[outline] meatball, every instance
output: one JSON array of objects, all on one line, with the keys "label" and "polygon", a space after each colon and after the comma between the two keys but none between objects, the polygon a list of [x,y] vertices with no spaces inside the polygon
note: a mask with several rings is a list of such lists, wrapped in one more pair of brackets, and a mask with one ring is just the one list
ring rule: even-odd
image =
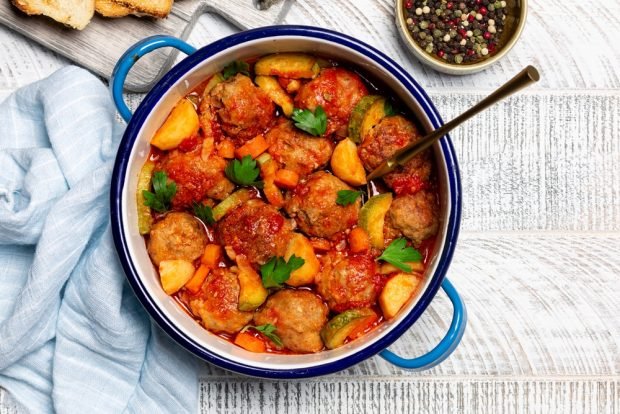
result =
[{"label": "meatball", "polygon": [[155,265],[159,265],[162,260],[175,260],[179,259],[186,260],[191,262],[201,256],[208,241],[206,232],[202,224],[190,214],[182,212],[170,212],[163,219],[155,223],[151,230],[147,245],[147,249],[152,260]]},{"label": "meatball", "polygon": [[193,202],[198,202],[207,197],[222,200],[234,190],[234,184],[228,180],[224,173],[226,161],[222,158],[214,154],[210,155],[208,159],[204,160],[201,155],[201,144],[191,151],[187,152],[176,150],[170,151],[160,159],[158,168],[166,172],[169,178],[177,184],[177,191],[172,200],[172,207],[180,209],[190,207]]},{"label": "meatball", "polygon": [[301,181],[295,189],[287,194],[285,204],[285,209],[289,215],[295,219],[299,227],[307,234],[314,236],[329,238],[337,233],[345,230],[357,223],[361,201],[359,197],[353,204],[342,206],[337,204],[338,191],[345,190],[352,190],[349,186],[338,178],[325,171],[319,171],[308,176],[306,180]]},{"label": "meatball", "polygon": [[226,268],[216,268],[210,272],[203,284],[199,293],[195,296],[187,296],[187,301],[190,311],[196,316],[200,318],[204,327],[214,332],[235,333],[239,331],[253,319],[253,312],[244,312],[238,310],[238,300],[240,289],[238,279],[236,274]]},{"label": "meatball", "polygon": [[318,106],[322,106],[327,116],[327,126],[326,135],[336,132],[341,136],[346,136],[346,130],[351,112],[357,103],[368,93],[367,89],[361,79],[357,74],[341,68],[328,68],[321,71],[319,76],[302,86],[295,98],[295,107],[313,110]]},{"label": "meatball", "polygon": [[276,333],[281,339],[284,346],[292,351],[312,353],[322,350],[324,346],[319,333],[327,321],[328,309],[324,302],[315,294],[307,290],[298,290],[286,289],[281,290],[269,297],[261,310],[255,314],[254,321],[256,325],[271,324],[276,327]]},{"label": "meatball", "polygon": [[266,139],[269,145],[269,154],[279,163],[287,169],[297,172],[300,176],[304,176],[316,170],[325,166],[329,162],[334,146],[331,140],[324,138],[314,137],[294,127],[293,123],[289,121],[285,121],[280,123],[266,134]]},{"label": "meatball", "polygon": [[[416,127],[409,120],[399,115],[384,118],[365,136],[359,151],[359,155],[367,171],[371,171],[401,148],[413,142],[418,141],[421,137]],[[384,177],[385,183],[397,194],[412,194],[428,187],[432,169],[432,165],[429,151],[425,151],[412,159],[403,167],[398,168]]]},{"label": "meatball", "polygon": [[250,77],[238,74],[232,78],[215,86],[210,92],[200,109],[212,111],[219,123],[222,131],[227,135],[232,138],[236,145],[240,145],[268,129],[275,123],[275,106],[267,94],[262,90],[254,85]]},{"label": "meatball", "polygon": [[318,292],[327,302],[330,309],[336,312],[341,312],[354,308],[367,307],[375,303],[381,284],[381,276],[377,274],[377,265],[372,256],[367,254],[360,254],[348,256],[340,253],[331,252],[322,257],[322,270],[317,276],[316,280]]},{"label": "meatball", "polygon": [[235,253],[245,255],[251,263],[265,264],[271,256],[284,256],[288,242],[292,234],[292,225],[274,206],[267,204],[260,200],[254,199],[248,201],[227,214],[217,225],[217,237],[221,244],[232,247]]},{"label": "meatball", "polygon": [[438,229],[438,217],[437,213],[439,207],[434,193],[427,190],[423,190],[415,194],[396,197],[393,201],[388,212],[391,225],[412,241],[415,246],[419,246],[422,241],[436,234]]}]

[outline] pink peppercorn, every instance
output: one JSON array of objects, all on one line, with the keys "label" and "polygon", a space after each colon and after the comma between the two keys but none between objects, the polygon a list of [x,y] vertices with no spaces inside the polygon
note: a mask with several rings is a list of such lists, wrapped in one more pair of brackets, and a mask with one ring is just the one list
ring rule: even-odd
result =
[{"label": "pink peppercorn", "polygon": [[405,4],[405,6],[407,9],[411,9],[413,6],[413,2],[409,0],[409,2],[408,0]]},{"label": "pink peppercorn", "polygon": [[483,15],[483,16],[487,14],[488,11],[486,7],[485,6],[481,6],[478,11],[479,13]]},{"label": "pink peppercorn", "polygon": [[448,2],[446,5],[446,7],[448,10],[452,10],[454,5],[453,4],[452,2]]},{"label": "pink peppercorn", "polygon": [[444,56],[445,52],[443,50],[439,50],[437,53],[437,56],[441,58]]},{"label": "pink peppercorn", "polygon": [[469,15],[467,19],[469,22],[473,22],[475,20],[475,16],[471,15]]},{"label": "pink peppercorn", "polygon": [[484,32],[483,37],[484,39],[489,40],[492,36],[490,32]]}]

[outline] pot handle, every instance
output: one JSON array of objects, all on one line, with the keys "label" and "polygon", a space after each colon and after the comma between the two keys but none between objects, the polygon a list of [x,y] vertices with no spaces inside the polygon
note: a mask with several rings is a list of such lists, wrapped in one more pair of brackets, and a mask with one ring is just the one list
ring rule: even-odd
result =
[{"label": "pot handle", "polygon": [[171,36],[159,35],[155,35],[141,40],[129,48],[121,57],[117,63],[112,73],[110,80],[110,88],[113,99],[117,109],[123,119],[128,123],[133,114],[124,101],[123,96],[124,83],[129,72],[133,65],[143,56],[157,49],[164,47],[173,47],[189,55],[197,51],[194,47],[182,40]]},{"label": "pot handle", "polygon": [[440,363],[448,357],[457,347],[464,333],[467,322],[467,314],[465,305],[455,288],[447,279],[444,279],[441,286],[448,296],[453,305],[453,316],[452,321],[447,333],[438,345],[428,353],[419,357],[409,359],[401,357],[386,349],[379,353],[380,356],[389,362],[401,368],[417,371],[421,371],[432,368]]}]

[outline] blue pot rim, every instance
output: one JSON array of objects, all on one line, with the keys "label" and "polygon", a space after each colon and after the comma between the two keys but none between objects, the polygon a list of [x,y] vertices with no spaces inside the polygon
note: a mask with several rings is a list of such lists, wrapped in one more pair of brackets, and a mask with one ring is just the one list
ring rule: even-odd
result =
[{"label": "blue pot rim", "polygon": [[279,370],[252,366],[228,359],[202,347],[174,325],[158,307],[145,288],[131,259],[123,230],[122,209],[122,193],[131,150],[138,133],[154,106],[169,89],[175,83],[198,64],[215,54],[242,43],[269,37],[293,36],[320,39],[340,44],[366,56],[393,75],[416,99],[436,129],[444,123],[428,96],[415,80],[398,64],[382,52],[350,36],[327,29],[308,26],[283,25],[259,28],[234,34],[205,46],[188,56],[169,71],[150,91],[139,106],[129,123],[121,141],[113,170],[110,196],[112,232],[119,258],[129,283],[139,300],[156,323],[174,340],[191,353],[219,367],[249,376],[277,379],[306,378],[334,373],[350,367],[378,353],[388,347],[408,330],[424,312],[436,294],[446,274],[454,252],[459,230],[461,214],[461,183],[456,156],[449,135],[442,139],[440,144],[446,163],[450,196],[450,214],[448,218],[446,241],[434,275],[427,288],[416,305],[406,317],[384,337],[356,353],[335,361],[304,368]]}]

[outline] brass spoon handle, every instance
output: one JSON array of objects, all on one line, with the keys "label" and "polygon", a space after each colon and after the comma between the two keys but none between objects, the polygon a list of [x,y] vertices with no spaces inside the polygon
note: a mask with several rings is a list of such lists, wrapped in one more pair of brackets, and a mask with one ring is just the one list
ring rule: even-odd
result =
[{"label": "brass spoon handle", "polygon": [[431,146],[436,141],[445,135],[450,131],[465,121],[483,111],[492,105],[524,88],[536,82],[540,79],[539,73],[535,67],[529,65],[519,73],[491,94],[475,105],[460,115],[416,142],[408,145],[399,150],[389,159],[384,162],[370,173],[367,178],[369,180],[380,177],[393,170],[396,166],[405,164],[417,154]]}]

